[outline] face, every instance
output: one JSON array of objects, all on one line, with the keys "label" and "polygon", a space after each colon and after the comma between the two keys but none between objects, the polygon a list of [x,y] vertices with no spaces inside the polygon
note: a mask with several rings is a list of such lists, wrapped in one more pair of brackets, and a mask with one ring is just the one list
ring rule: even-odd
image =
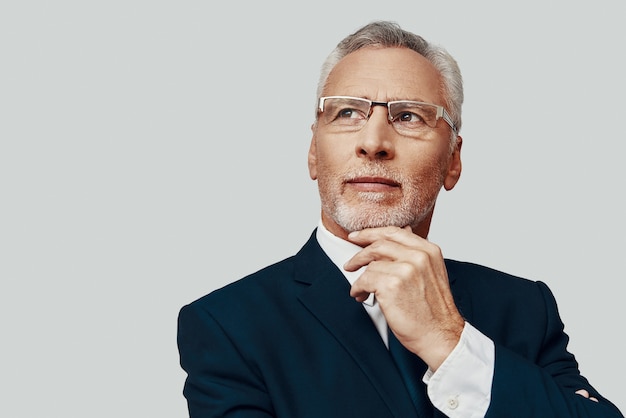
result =
[{"label": "face", "polygon": [[[412,138],[398,134],[388,120],[386,106],[374,106],[369,120],[358,132],[337,133],[321,122],[313,124],[313,136],[308,156],[309,173],[312,179],[317,180],[322,206],[322,223],[335,235],[345,238],[349,232],[366,228],[394,225],[401,227],[410,226],[414,232],[426,238],[436,199],[441,188],[452,189],[458,180],[461,172],[460,150],[462,141],[459,136],[454,150],[450,150],[450,128],[443,120],[439,120],[436,127],[418,138]],[[363,48],[347,56],[338,63],[329,76],[322,96],[354,96],[382,102],[397,100],[416,100],[440,105],[444,104],[439,73],[426,59],[414,51],[403,48]]]}]

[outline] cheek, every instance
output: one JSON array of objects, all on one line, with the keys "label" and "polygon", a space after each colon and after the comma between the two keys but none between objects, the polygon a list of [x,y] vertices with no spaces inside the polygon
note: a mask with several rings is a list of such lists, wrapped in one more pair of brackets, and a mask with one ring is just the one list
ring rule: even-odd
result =
[{"label": "cheek", "polygon": [[317,169],[317,179],[319,187],[327,190],[332,187],[338,181],[342,178],[341,171],[334,165],[325,160],[318,160]]},{"label": "cheek", "polygon": [[412,165],[411,183],[424,192],[427,190],[432,189],[435,194],[442,186],[447,173],[447,166],[444,161],[433,156],[431,159],[422,159]]},{"label": "cheek", "polygon": [[317,172],[319,176],[326,175],[331,175],[342,172],[348,167],[350,163],[354,164],[354,161],[351,162],[352,153],[348,152],[345,147],[337,146],[328,146],[329,144],[325,146],[319,146],[323,144],[318,143],[316,157]]},{"label": "cheek", "polygon": [[447,174],[449,167],[451,156],[450,151],[446,143],[446,147],[442,146],[433,151],[433,153],[426,160],[424,164],[425,170],[430,170],[430,177],[433,178],[437,176],[443,181]]}]

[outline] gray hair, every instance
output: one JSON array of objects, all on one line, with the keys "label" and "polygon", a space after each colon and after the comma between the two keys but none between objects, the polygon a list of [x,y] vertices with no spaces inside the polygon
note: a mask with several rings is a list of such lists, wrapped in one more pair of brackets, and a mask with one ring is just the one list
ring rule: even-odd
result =
[{"label": "gray hair", "polygon": [[[328,56],[322,66],[317,89],[317,99],[321,97],[330,73],[340,60],[349,54],[365,47],[404,47],[413,50],[426,58],[440,72],[443,82],[441,86],[446,108],[459,131],[462,123],[461,113],[464,97],[462,76],[457,62],[444,48],[430,43],[418,35],[404,30],[396,22],[382,21],[375,21],[364,26],[338,43],[334,50]],[[456,140],[456,134],[452,132],[453,144]]]}]

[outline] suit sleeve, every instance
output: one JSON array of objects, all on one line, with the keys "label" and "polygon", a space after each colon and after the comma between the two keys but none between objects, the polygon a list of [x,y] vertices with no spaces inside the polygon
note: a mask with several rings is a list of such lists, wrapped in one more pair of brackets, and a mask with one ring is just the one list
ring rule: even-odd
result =
[{"label": "suit sleeve", "polygon": [[225,417],[265,418],[274,416],[271,402],[258,373],[247,363],[226,333],[208,312],[198,305],[192,304],[182,308],[179,314],[177,339],[181,365],[187,374],[183,393],[188,402],[189,414],[191,418]]},{"label": "suit sleeve", "polygon": [[[579,372],[577,362],[567,350],[568,337],[564,332],[564,327],[558,313],[556,302],[551,292],[545,284],[538,282],[539,289],[544,300],[547,318],[543,342],[535,360],[530,360],[497,343],[491,403],[485,418],[520,417],[607,418],[623,417],[619,410],[610,402],[602,397]],[[580,389],[586,389],[592,396],[598,398],[598,403],[574,393]]]}]

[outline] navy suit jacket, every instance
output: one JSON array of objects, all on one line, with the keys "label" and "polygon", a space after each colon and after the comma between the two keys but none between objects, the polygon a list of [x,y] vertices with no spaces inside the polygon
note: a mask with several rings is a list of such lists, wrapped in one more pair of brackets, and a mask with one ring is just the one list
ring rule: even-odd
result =
[{"label": "navy suit jacket", "polygon": [[[182,308],[179,315],[178,338],[181,365],[188,374],[184,389],[191,417],[285,417],[289,418],[370,417],[443,417],[440,411],[434,411],[424,391],[422,400],[432,410],[416,411],[387,349],[364,308],[349,295],[350,284],[320,248],[313,234],[303,248],[295,255],[203,297]],[[451,287],[457,306],[466,320],[494,341],[496,358],[491,403],[486,417],[622,417],[621,413],[598,393],[579,372],[576,360],[566,349],[568,338],[564,331],[554,298],[545,284],[514,277],[479,265],[446,260]],[[601,401],[597,403],[573,393],[579,389],[585,389]]]}]

